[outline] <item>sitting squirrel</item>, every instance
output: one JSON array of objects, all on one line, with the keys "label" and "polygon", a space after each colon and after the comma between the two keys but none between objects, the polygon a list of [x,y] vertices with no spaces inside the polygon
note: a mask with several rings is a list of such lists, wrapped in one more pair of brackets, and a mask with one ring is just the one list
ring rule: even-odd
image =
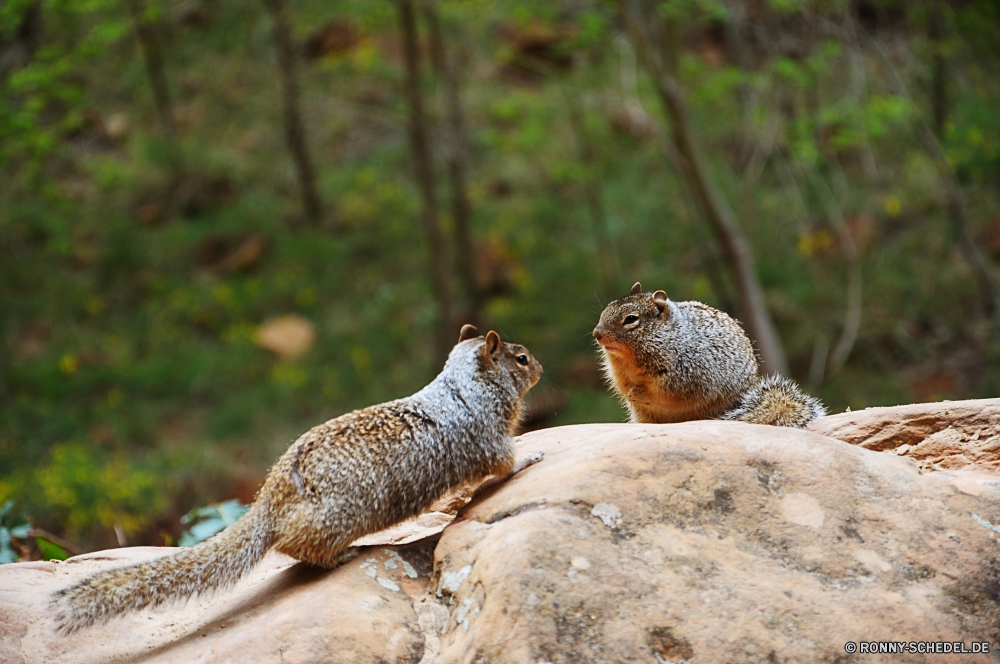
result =
[{"label": "sitting squirrel", "polygon": [[698,302],[672,302],[664,291],[644,293],[637,281],[628,296],[611,302],[602,312],[593,336],[601,348],[606,377],[624,405],[628,407],[633,422],[668,423],[702,419],[724,419],[779,426],[802,427],[827,413],[820,401],[802,393],[794,382],[780,376],[760,377],[754,349],[739,323],[725,313]]},{"label": "sitting squirrel", "polygon": [[481,337],[473,326],[466,324],[441,373],[428,386],[411,396],[349,413],[313,428],[296,440],[272,467],[251,508],[236,524],[200,544],[156,560],[101,572],[55,594],[52,607],[61,630],[67,633],[147,607],[232,586],[272,549],[324,568],[336,567],[353,541],[422,513],[448,490],[491,474],[503,479],[542,459],[537,453],[516,464],[512,436],[519,419],[522,397],[538,380],[544,369],[525,347],[502,341],[495,331]]}]

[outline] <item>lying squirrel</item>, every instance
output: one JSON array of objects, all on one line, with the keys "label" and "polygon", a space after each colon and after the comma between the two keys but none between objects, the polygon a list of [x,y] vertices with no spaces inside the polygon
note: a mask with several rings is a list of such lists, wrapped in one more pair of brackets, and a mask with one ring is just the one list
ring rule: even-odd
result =
[{"label": "lying squirrel", "polygon": [[593,335],[601,349],[605,374],[611,385],[629,411],[633,422],[666,423],[703,419],[723,419],[791,427],[803,427],[827,413],[820,401],[802,393],[794,382],[781,376],[759,377],[757,360],[751,343],[739,323],[723,312],[698,302],[672,302],[664,291],[644,293],[637,281],[628,296],[611,302],[603,310]]},{"label": "lying squirrel", "polygon": [[311,429],[295,441],[273,466],[250,509],[237,523],[203,543],[153,561],[102,572],[58,592],[52,602],[60,629],[67,633],[147,607],[232,586],[271,549],[324,568],[336,567],[353,541],[422,513],[448,490],[491,474],[504,479],[542,458],[534,454],[515,465],[512,433],[519,420],[522,396],[537,382],[544,369],[525,347],[501,341],[495,331],[481,337],[473,326],[466,324],[441,373],[430,384],[412,396],[348,413]]}]

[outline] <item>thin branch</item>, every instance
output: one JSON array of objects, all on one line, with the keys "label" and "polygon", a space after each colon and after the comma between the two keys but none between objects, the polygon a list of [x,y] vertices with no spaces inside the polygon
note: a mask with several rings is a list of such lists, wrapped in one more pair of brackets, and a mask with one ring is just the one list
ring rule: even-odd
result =
[{"label": "thin branch", "polygon": [[[804,169],[801,162],[796,156],[795,160],[796,170],[804,176],[808,169],[808,176],[819,196],[828,220],[834,229],[847,264],[847,295],[845,299],[845,310],[841,335],[828,359],[829,343],[824,335],[816,340],[809,376],[809,385],[820,386],[826,377],[839,373],[850,354],[860,329],[863,288],[861,260],[844,218],[842,209],[830,187],[813,166]],[[805,182],[800,186],[783,155],[779,155],[778,164],[782,166],[786,182],[794,186],[803,215],[808,215],[809,209],[802,192]],[[821,360],[824,365],[816,367]]]},{"label": "thin branch", "polygon": [[829,342],[825,334],[820,333],[815,340],[814,343],[807,383],[811,388],[817,388],[821,386],[825,379],[825,369],[828,358]]},{"label": "thin branch", "polygon": [[[639,96],[635,52],[627,38],[620,36],[617,41],[621,55],[620,75],[621,101],[633,122],[649,126],[652,136],[674,170],[680,174],[684,170],[683,161],[675,145],[666,134],[661,123],[653,123]],[[722,260],[713,249],[712,244],[703,244],[699,264],[702,268],[721,307],[731,311],[735,309],[730,289],[722,277],[726,270]],[[689,197],[682,197],[678,200],[691,219],[698,217],[697,203]],[[616,262],[616,271],[620,272]]]},{"label": "thin branch", "polygon": [[73,555],[80,555],[85,552],[70,541],[55,535],[46,530],[38,528],[32,528],[27,533],[28,537],[40,537],[56,544],[68,552]]},{"label": "thin branch", "polygon": [[313,224],[318,224],[321,216],[321,206],[315,184],[315,171],[306,143],[304,124],[301,116],[294,49],[286,16],[284,0],[264,0],[264,4],[271,16],[273,26],[275,47],[282,90],[282,98],[284,113],[286,142],[296,167],[304,212],[308,220]]},{"label": "thin branch", "polygon": [[828,185],[820,175],[812,169],[812,177],[829,220],[836,231],[842,252],[847,262],[847,294],[845,302],[845,310],[841,334],[829,357],[828,366],[828,375],[833,376],[839,373],[850,354],[860,329],[862,310],[862,267],[856,246],[847,226],[841,209]]},{"label": "thin branch", "polygon": [[[847,51],[850,69],[851,92],[864,121],[867,121],[867,114],[865,108],[864,99],[868,86],[864,60],[861,55],[857,28],[845,35],[844,41],[852,45]],[[863,134],[862,167],[866,177],[876,182],[879,178],[878,166],[872,146],[867,134]]]},{"label": "thin branch", "polygon": [[932,2],[930,9],[930,14],[928,18],[928,39],[931,45],[932,53],[932,65],[931,98],[933,114],[933,129],[935,134],[939,139],[943,136],[948,107],[947,88],[947,66],[943,51],[943,28],[944,18],[939,2]]},{"label": "thin branch", "polygon": [[627,0],[619,0],[623,19],[639,59],[654,78],[659,93],[672,122],[673,139],[683,163],[682,173],[699,202],[722,250],[728,267],[739,292],[741,315],[758,346],[765,371],[787,375],[787,362],[777,331],[771,319],[757,275],[751,246],[741,230],[733,212],[719,191],[702,157],[689,121],[687,107],[677,80],[658,63],[652,54],[647,36],[634,15]]},{"label": "thin branch", "polygon": [[[619,281],[616,268],[615,253],[611,240],[606,213],[602,198],[602,186],[599,178],[592,177],[589,172],[584,181],[583,197],[588,209],[597,252],[597,263],[604,297],[607,301],[616,297],[615,288]],[[579,94],[566,85],[562,85],[569,117],[581,163],[589,169],[594,167],[598,160],[597,152],[587,131]]]},{"label": "thin branch", "polygon": [[140,47],[152,91],[157,112],[173,175],[176,180],[182,170],[182,165],[177,146],[177,131],[173,116],[173,107],[167,82],[162,54],[153,26],[145,19],[145,8],[141,0],[129,0],[128,4],[132,19],[137,41]]},{"label": "thin branch", "polygon": [[441,364],[446,359],[453,342],[452,317],[452,300],[447,250],[444,237],[439,225],[433,164],[428,142],[425,116],[420,86],[420,60],[415,13],[412,0],[396,0],[403,37],[406,72],[404,82],[404,90],[409,112],[409,131],[414,160],[415,175],[420,191],[422,203],[421,220],[428,244],[431,279],[438,306],[438,324],[435,339],[435,361]]},{"label": "thin branch", "polygon": [[445,133],[447,154],[446,161],[452,196],[452,212],[454,219],[454,234],[457,273],[464,288],[469,310],[465,314],[472,323],[479,324],[485,297],[477,281],[473,264],[475,252],[471,234],[472,207],[468,195],[466,180],[468,169],[467,157],[468,145],[457,74],[453,61],[446,52],[440,21],[434,0],[424,0],[422,7],[429,31],[432,57],[436,72],[443,85],[447,109],[448,129]]}]

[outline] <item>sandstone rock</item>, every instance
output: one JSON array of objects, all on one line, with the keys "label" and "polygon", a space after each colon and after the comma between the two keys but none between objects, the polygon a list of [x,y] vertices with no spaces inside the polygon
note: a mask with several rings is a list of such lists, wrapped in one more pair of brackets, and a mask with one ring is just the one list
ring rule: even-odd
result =
[{"label": "sandstone rock", "polygon": [[304,565],[280,554],[270,554],[253,573],[233,590],[183,604],[139,613],[65,637],[55,634],[47,606],[53,590],[80,580],[96,571],[158,557],[170,549],[143,547],[105,551],[79,556],[61,563],[17,563],[0,567],[0,659],[4,664],[63,663],[101,663],[121,660],[161,664],[184,662],[228,662],[246,664],[269,662],[418,662],[425,643],[414,604],[427,595],[433,540],[406,548],[404,559],[392,548],[369,549],[337,570],[327,571]]},{"label": "sandstone rock", "polygon": [[[864,449],[805,431],[715,421],[667,425],[583,425],[538,431],[519,438],[519,455],[543,450],[545,460],[472,502],[440,536],[399,547],[370,547],[335,571],[317,571],[274,554],[233,590],[183,604],[143,612],[66,637],[55,634],[46,606],[50,593],[98,569],[160,555],[161,549],[124,549],[80,556],[62,563],[28,563],[0,566],[0,660],[7,662],[421,662],[553,662],[918,662],[931,661],[996,662],[1000,639],[1000,475],[964,470],[922,473],[912,460]],[[844,643],[863,641],[937,641],[990,642],[991,655],[847,654]]]},{"label": "sandstone rock", "polygon": [[[843,650],[846,641],[1000,640],[1000,608],[996,591],[1000,578],[1000,477],[960,472],[921,475],[912,461],[874,453],[804,432],[726,422],[703,422],[678,425],[600,425],[569,427],[530,434],[521,439],[522,453],[544,450],[546,460],[486,500],[475,502],[444,532],[434,554],[439,577],[472,566],[466,580],[451,597],[453,622],[442,640],[442,661],[599,661],[786,662],[856,661]],[[927,661],[928,657],[906,654],[892,661]],[[963,661],[996,661],[984,656],[967,655]],[[975,497],[958,488],[966,480]],[[857,661],[878,661],[859,654]]]},{"label": "sandstone rock", "polygon": [[882,408],[874,408],[828,416],[815,421],[808,429],[871,450],[888,451],[914,459],[925,469],[946,469],[973,468],[990,471],[1000,471],[1000,399],[973,400],[919,404]]}]

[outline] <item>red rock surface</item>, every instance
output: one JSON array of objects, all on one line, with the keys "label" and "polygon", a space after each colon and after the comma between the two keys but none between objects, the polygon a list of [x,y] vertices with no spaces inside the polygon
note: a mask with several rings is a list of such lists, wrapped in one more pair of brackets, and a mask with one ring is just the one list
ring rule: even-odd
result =
[{"label": "red rock surface", "polygon": [[[715,421],[667,425],[585,425],[537,431],[519,439],[519,455],[543,450],[545,460],[472,502],[440,536],[397,547],[372,546],[335,571],[319,571],[273,554],[242,583],[228,592],[143,612],[65,637],[56,634],[46,605],[52,592],[97,570],[162,554],[160,549],[125,549],[88,554],[62,563],[28,563],[0,566],[0,662],[103,662],[456,662],[661,662],[995,662],[1000,645],[1000,476],[971,470],[922,472],[912,460],[875,452],[805,431]],[[846,654],[845,642],[874,641],[990,641],[992,655]]]},{"label": "red rock surface", "polygon": [[872,450],[892,452],[912,459],[925,469],[948,469],[971,468],[996,472],[1000,470],[1000,399],[981,399],[867,409],[828,416],[816,421],[809,427],[812,431]]}]

